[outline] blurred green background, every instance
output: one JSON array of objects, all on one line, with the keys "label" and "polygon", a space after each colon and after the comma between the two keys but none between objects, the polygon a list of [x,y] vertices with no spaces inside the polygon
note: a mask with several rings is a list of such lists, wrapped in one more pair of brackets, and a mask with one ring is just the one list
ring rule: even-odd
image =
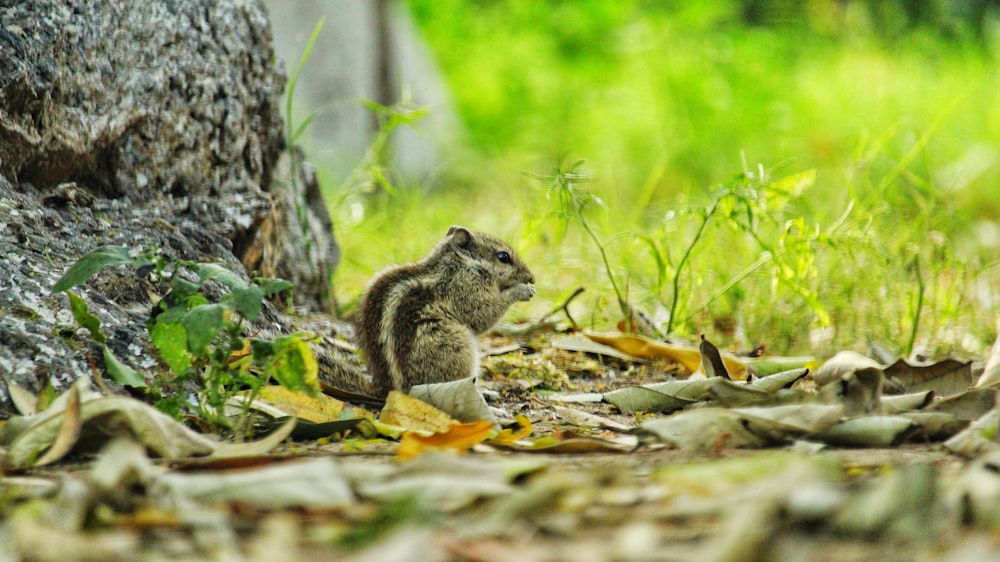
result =
[{"label": "blurred green background", "polygon": [[[336,295],[349,309],[371,274],[389,264],[418,259],[455,222],[498,233],[520,249],[535,271],[541,297],[513,315],[538,318],[580,285],[588,289],[572,308],[582,325],[611,330],[623,317],[614,286],[661,331],[691,337],[704,332],[725,348],[767,342],[774,352],[823,354],[878,342],[897,352],[979,354],[995,338],[1000,286],[1000,88],[1000,13],[995,2],[792,0],[690,2],[623,0],[525,2],[517,0],[406,0],[406,5],[441,66],[465,129],[439,178],[411,186],[384,170],[386,181],[376,190],[349,183],[330,192],[335,223],[346,257],[337,274]],[[568,185],[576,197],[599,197],[567,222],[549,180],[532,178],[581,159],[591,181]]]}]

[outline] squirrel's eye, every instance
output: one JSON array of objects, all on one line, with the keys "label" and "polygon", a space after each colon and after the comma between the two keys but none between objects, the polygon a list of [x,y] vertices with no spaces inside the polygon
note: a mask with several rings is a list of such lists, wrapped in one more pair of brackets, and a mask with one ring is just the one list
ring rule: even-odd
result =
[{"label": "squirrel's eye", "polygon": [[496,252],[497,259],[503,263],[510,264],[513,262],[509,253],[504,251]]}]

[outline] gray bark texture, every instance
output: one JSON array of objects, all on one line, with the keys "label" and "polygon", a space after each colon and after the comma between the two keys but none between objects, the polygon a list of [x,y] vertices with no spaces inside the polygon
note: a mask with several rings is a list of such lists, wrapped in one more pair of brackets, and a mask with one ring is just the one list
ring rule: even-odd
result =
[{"label": "gray bark texture", "polygon": [[[75,326],[65,295],[51,293],[52,284],[82,255],[102,245],[119,245],[137,250],[152,247],[179,259],[224,262],[236,271],[288,279],[296,284],[294,304],[307,311],[330,308],[330,276],[339,256],[326,207],[309,166],[294,166],[285,145],[279,108],[285,85],[283,70],[275,65],[267,14],[258,0],[164,0],[160,1],[0,0],[0,376],[34,390],[46,377],[62,389],[102,360]],[[153,366],[144,329],[150,306],[149,287],[127,268],[103,271],[77,290],[102,322],[113,352],[140,371]],[[0,383],[0,418],[11,412],[8,394]],[[271,309],[262,320],[281,329],[280,317]]]}]

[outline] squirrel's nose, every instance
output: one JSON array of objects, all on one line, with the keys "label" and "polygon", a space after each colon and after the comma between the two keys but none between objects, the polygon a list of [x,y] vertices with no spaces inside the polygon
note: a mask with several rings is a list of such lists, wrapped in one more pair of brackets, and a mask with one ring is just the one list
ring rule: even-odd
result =
[{"label": "squirrel's nose", "polygon": [[530,284],[535,284],[535,279],[534,275],[529,275],[529,278],[527,282]]}]

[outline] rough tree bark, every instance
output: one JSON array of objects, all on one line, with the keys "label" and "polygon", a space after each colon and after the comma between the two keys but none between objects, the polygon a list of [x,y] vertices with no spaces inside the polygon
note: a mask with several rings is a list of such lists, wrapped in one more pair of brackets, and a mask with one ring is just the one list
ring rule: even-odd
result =
[{"label": "rough tree bark", "polygon": [[[243,274],[247,270],[296,282],[295,305],[312,310],[329,308],[330,274],[339,257],[327,212],[312,174],[300,173],[293,183],[278,106],[286,83],[282,69],[275,66],[267,13],[257,0],[196,0],[96,2],[88,0],[0,1],[0,375],[34,389],[39,379],[50,378],[59,388],[92,371],[95,355],[75,329],[65,296],[49,289],[77,258],[99,246],[154,247],[183,260],[222,261]],[[80,290],[104,325],[114,352],[138,368],[152,366],[144,327],[150,301],[143,283],[124,268],[103,272]],[[8,395],[0,384],[0,417],[11,411]]]}]

